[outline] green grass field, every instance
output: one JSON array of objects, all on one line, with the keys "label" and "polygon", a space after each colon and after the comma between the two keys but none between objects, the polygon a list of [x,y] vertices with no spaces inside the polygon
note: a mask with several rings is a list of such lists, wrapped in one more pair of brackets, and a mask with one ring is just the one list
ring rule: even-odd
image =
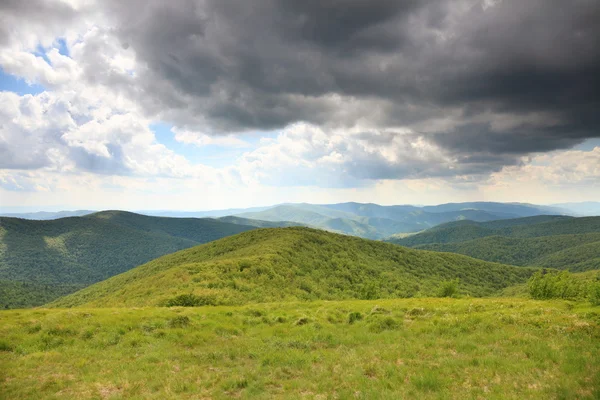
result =
[{"label": "green grass field", "polygon": [[600,399],[600,308],[584,303],[557,301],[542,302],[523,299],[424,299],[383,300],[252,304],[240,307],[59,309],[10,310],[0,312],[0,399],[128,399],[143,398],[166,399],[284,398],[331,399],[579,399]]}]

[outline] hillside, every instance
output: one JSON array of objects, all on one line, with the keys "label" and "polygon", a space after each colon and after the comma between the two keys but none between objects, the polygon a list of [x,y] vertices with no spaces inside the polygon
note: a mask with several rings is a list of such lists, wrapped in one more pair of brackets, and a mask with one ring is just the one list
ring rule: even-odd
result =
[{"label": "hillside", "polygon": [[[528,287],[527,283],[521,283],[519,284],[502,289],[499,293],[500,297],[508,297],[527,298],[531,298]],[[577,282],[585,287],[593,282],[597,282],[600,278],[600,269],[593,270],[589,270],[582,272],[578,272],[571,274],[575,282]],[[577,299],[580,301],[583,299]]]},{"label": "hillside", "polygon": [[499,236],[492,236],[455,243],[419,245],[414,248],[436,251],[457,253],[484,260],[514,265],[531,266],[540,266],[561,269],[568,269],[572,271],[580,271],[600,268],[600,233],[590,233],[578,235],[559,235],[530,238],[518,238]]},{"label": "hillside", "polygon": [[390,242],[416,248],[434,251],[458,253],[483,260],[521,266],[533,266],[580,271],[600,269],[600,217],[585,217],[579,218],[559,216],[538,216],[534,217],[486,222],[463,221],[448,223],[414,235],[389,239]]},{"label": "hillside", "polygon": [[418,295],[435,295],[442,281],[460,278],[460,292],[474,296],[488,296],[505,287],[525,281],[535,270],[485,262],[460,255],[415,250],[384,243],[305,228],[276,228],[254,230],[165,256],[55,301],[51,306],[58,307],[88,306],[113,307],[149,306],[175,304],[180,295],[190,295],[195,304],[241,304],[259,302],[335,299],[406,297]]},{"label": "hillside", "polygon": [[527,238],[558,235],[581,234],[600,232],[600,217],[582,217],[578,218],[562,216],[539,216],[535,217],[483,222],[469,221],[462,221],[443,224],[422,232],[402,238],[390,238],[389,242],[411,247],[428,244],[439,243],[456,243],[491,236],[501,236],[517,238]]},{"label": "hillside", "polygon": [[248,230],[254,227],[227,223],[211,219],[182,219],[151,217],[125,212],[109,211],[82,217],[63,218],[49,221],[38,221],[10,218],[0,218],[0,307],[21,307],[42,304],[57,297],[123,272],[160,256],[203,243]]}]

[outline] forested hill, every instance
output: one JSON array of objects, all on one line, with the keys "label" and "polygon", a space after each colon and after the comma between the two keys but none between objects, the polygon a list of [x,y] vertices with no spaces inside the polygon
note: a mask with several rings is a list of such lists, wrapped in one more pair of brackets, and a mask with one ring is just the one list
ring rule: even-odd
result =
[{"label": "forested hill", "polygon": [[229,223],[212,219],[150,217],[121,211],[105,211],[82,217],[73,217],[47,221],[39,221],[0,217],[0,307],[23,307],[43,304],[57,297],[123,272],[160,256],[248,230],[255,227]]},{"label": "forested hill", "polygon": [[588,217],[580,218],[539,216],[538,217],[496,221],[481,223],[470,221],[464,221],[442,225],[415,235],[400,239],[391,239],[392,242],[417,248],[437,251],[459,253],[484,260],[514,265],[533,266],[581,271],[600,269],[600,217]]},{"label": "forested hill", "polygon": [[361,299],[423,295],[428,296],[436,295],[443,281],[460,278],[460,292],[474,296],[488,296],[505,287],[526,281],[535,270],[481,261],[466,256],[409,249],[391,244],[305,228],[274,228],[254,230],[165,256],[60,299],[52,305],[59,307],[83,306],[104,307],[172,305],[241,304],[256,302],[291,301],[325,299]]},{"label": "forested hill", "polygon": [[484,222],[478,222],[467,220],[447,223],[404,238],[389,238],[389,242],[412,247],[419,245],[438,243],[453,243],[476,239],[489,236],[501,236],[519,238],[528,238],[554,235],[577,234],[600,232],[600,217],[585,217],[577,218],[565,216],[538,216],[532,217]]}]

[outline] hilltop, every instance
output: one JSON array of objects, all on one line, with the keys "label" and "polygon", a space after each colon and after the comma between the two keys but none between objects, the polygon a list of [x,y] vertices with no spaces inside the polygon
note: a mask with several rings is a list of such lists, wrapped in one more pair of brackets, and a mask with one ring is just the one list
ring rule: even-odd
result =
[{"label": "hilltop", "polygon": [[417,295],[436,296],[441,282],[459,277],[461,293],[476,296],[488,296],[505,287],[524,282],[535,270],[486,262],[459,255],[409,249],[385,243],[311,229],[295,227],[254,230],[165,256],[51,303],[55,307],[87,306],[92,307],[122,307],[179,304],[182,295],[189,296],[188,300],[196,305],[211,304],[238,304],[281,301],[385,298],[390,297],[409,297]]},{"label": "hilltop", "polygon": [[212,219],[150,217],[122,211],[105,211],[81,217],[73,217],[47,221],[39,221],[0,217],[0,307],[22,307],[43,304],[55,298],[128,270],[160,256],[248,230],[255,227],[229,223]]}]

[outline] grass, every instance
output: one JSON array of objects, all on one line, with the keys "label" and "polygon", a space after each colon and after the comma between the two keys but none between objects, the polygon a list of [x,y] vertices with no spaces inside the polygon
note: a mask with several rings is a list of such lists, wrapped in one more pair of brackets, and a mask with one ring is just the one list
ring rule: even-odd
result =
[{"label": "grass", "polygon": [[61,309],[9,310],[0,312],[0,399],[92,399],[145,398],[166,399],[207,398],[222,399],[233,398],[388,399],[409,398],[432,399],[542,399],[565,398],[598,399],[600,394],[600,308],[584,303],[514,299],[397,299],[389,300],[254,304],[242,307]]}]

